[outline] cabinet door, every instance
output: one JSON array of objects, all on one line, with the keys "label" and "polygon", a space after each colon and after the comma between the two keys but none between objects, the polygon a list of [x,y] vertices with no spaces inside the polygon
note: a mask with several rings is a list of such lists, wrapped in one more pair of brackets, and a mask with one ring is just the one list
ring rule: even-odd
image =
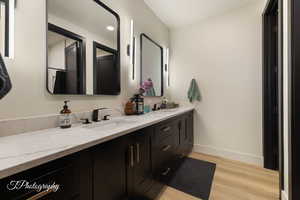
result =
[{"label": "cabinet door", "polygon": [[186,156],[192,151],[194,140],[193,125],[194,127],[193,118],[193,114],[192,112],[182,116],[180,122],[180,143],[179,152],[181,157]]},{"label": "cabinet door", "polygon": [[195,113],[191,112],[188,115],[187,129],[188,135],[188,145],[189,151],[192,151],[192,149],[194,145],[194,119],[193,114]]},{"label": "cabinet door", "polygon": [[[81,200],[92,200],[92,196],[90,192],[91,184],[90,182],[91,178],[90,173],[91,165],[90,155],[88,151],[84,151],[40,166],[12,176],[2,180],[0,180],[0,184],[1,186],[0,191],[2,199],[13,199],[17,200],[28,199],[36,199],[67,200],[72,200],[76,199]],[[52,190],[48,190],[44,189],[38,192],[33,189],[20,188],[19,190],[8,190],[8,186],[15,181],[20,181],[20,183],[25,184],[28,182],[31,185],[58,185],[59,188]]]},{"label": "cabinet door", "polygon": [[136,134],[134,138],[135,156],[134,173],[133,183],[134,191],[135,196],[141,196],[147,191],[148,191],[151,186],[152,181],[151,160],[151,137],[153,130],[152,128],[142,129],[141,133],[136,133]]},{"label": "cabinet door", "polygon": [[94,200],[118,200],[126,198],[126,175],[125,158],[125,154],[126,147],[124,146],[125,138],[119,138],[121,139],[116,139],[110,142],[105,143],[96,148],[93,152],[93,158],[94,162],[93,167],[93,177],[94,175],[93,186],[94,190],[93,192],[94,196]]}]

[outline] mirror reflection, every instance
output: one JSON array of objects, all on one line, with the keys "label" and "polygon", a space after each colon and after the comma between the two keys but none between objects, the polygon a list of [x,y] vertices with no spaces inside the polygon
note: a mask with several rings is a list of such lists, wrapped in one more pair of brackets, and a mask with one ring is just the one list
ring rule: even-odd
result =
[{"label": "mirror reflection", "polygon": [[85,54],[85,47],[83,44],[85,40],[84,38],[52,24],[49,24],[48,31],[48,88],[51,93],[56,94],[85,94],[85,76],[84,78],[85,70],[84,60]]},{"label": "mirror reflection", "polygon": [[14,31],[13,33],[14,27],[14,12],[15,0],[0,0],[0,51],[1,55],[12,58],[13,50],[13,41]]},{"label": "mirror reflection", "polygon": [[[119,85],[115,85],[119,82],[119,19],[116,13],[97,0],[47,0],[48,21],[47,50],[48,61],[47,66],[47,86],[48,90],[51,94],[90,95],[94,95],[98,94],[105,95],[115,95],[119,93]],[[94,54],[94,43],[99,44],[97,48],[110,53],[113,58],[108,62],[107,60],[103,61],[104,55],[101,62],[99,56]],[[99,67],[94,68],[94,60],[98,60]],[[110,84],[110,80],[116,80],[114,84]],[[111,66],[108,70],[103,66]],[[87,16],[86,10],[90,11]],[[99,63],[106,63],[101,65]]]},{"label": "mirror reflection", "polygon": [[140,38],[141,46],[141,81],[141,88],[142,88],[144,92],[143,96],[163,96],[163,48],[148,36],[145,34],[141,34]]},{"label": "mirror reflection", "polygon": [[117,61],[118,63],[118,54],[116,50],[107,47],[96,42],[94,42],[94,94],[100,95],[103,94],[109,94],[113,95],[119,93],[120,89],[119,77],[116,75],[119,70],[117,66],[118,66]]}]

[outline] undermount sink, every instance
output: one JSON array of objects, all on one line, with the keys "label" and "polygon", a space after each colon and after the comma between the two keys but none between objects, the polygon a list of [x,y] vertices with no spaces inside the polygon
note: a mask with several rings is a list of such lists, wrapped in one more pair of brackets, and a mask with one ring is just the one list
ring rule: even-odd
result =
[{"label": "undermount sink", "polygon": [[89,125],[85,125],[84,128],[91,129],[97,129],[97,131],[105,131],[110,130],[131,124],[137,123],[137,121],[129,119],[114,119],[112,120],[107,121],[103,121],[96,123],[94,123]]}]

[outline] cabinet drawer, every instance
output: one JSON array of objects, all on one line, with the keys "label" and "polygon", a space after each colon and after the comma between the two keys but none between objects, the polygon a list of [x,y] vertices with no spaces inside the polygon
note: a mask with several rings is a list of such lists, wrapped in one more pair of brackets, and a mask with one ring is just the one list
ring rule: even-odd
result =
[{"label": "cabinet drawer", "polygon": [[156,142],[159,142],[165,139],[166,138],[176,134],[177,133],[176,130],[176,122],[174,121],[170,121],[172,122],[165,123],[160,125],[155,128],[155,138]]},{"label": "cabinet drawer", "polygon": [[153,169],[155,174],[160,173],[161,170],[167,166],[171,162],[176,158],[176,147],[177,149],[176,141],[176,137],[168,137],[160,143],[158,144],[153,145]]}]

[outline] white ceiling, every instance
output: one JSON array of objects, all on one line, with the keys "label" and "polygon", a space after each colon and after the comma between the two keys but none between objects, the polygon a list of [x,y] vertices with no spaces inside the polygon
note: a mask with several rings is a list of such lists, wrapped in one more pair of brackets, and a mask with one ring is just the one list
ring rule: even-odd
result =
[{"label": "white ceiling", "polygon": [[252,3],[259,1],[260,0],[144,0],[145,2],[153,11],[168,27],[172,28],[176,28],[192,24],[209,17],[221,14],[226,12],[246,5]]}]

